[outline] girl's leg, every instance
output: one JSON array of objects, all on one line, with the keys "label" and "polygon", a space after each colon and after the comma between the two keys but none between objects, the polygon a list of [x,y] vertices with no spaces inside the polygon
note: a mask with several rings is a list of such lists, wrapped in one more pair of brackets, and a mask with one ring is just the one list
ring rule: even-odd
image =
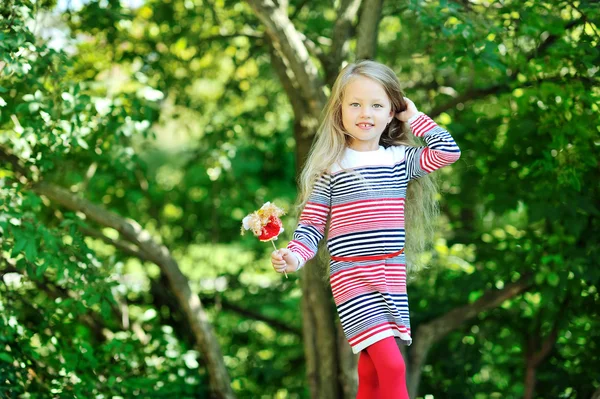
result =
[{"label": "girl's leg", "polygon": [[379,383],[380,395],[380,399],[409,399],[406,384],[406,367],[400,351],[393,336],[389,337],[371,345],[366,349],[376,369]]},{"label": "girl's leg", "polygon": [[377,373],[374,364],[366,350],[360,352],[358,363],[358,391],[356,399],[379,399],[379,385]]}]

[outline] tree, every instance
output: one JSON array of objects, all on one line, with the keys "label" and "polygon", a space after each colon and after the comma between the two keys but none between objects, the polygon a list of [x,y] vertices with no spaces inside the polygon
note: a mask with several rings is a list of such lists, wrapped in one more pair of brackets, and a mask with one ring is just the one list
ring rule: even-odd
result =
[{"label": "tree", "polygon": [[[300,277],[304,357],[298,350],[296,281],[283,282],[265,277],[256,285],[249,275],[261,276],[266,251],[257,243],[238,244],[239,219],[257,204],[273,198],[292,206],[294,176],[307,154],[330,86],[343,62],[372,57],[391,65],[421,108],[451,130],[463,149],[463,160],[449,172],[441,171],[444,215],[427,270],[414,277],[411,290],[414,343],[407,351],[410,391],[455,396],[499,392],[505,397],[591,396],[598,356],[594,355],[599,276],[594,267],[598,234],[597,185],[598,78],[597,11],[589,2],[504,2],[502,7],[465,2],[385,3],[379,1],[279,2],[249,0],[248,4],[218,2],[195,8],[191,2],[147,3],[133,10],[116,1],[90,2],[79,10],[65,9],[62,15],[74,34],[93,34],[76,45],[73,57],[39,42],[23,23],[44,9],[26,2],[11,2],[3,8],[1,116],[3,169],[2,236],[4,285],[0,304],[11,311],[0,320],[6,333],[0,367],[10,392],[64,390],[73,384],[82,393],[176,392],[159,384],[162,376],[174,375],[179,395],[192,395],[207,379],[216,398],[287,391],[302,396],[303,360],[312,398],[354,397],[356,363],[338,326],[323,275],[326,266],[311,261]],[[137,259],[149,288],[136,292],[110,275]],[[282,332],[286,342],[248,332],[247,321]],[[186,356],[147,366],[138,365],[171,350]],[[286,371],[262,345],[296,366]],[[86,359],[90,367],[66,366],[64,359]],[[98,373],[109,382],[102,386],[92,377]],[[228,267],[243,257],[246,267]],[[204,292],[198,279],[215,287]],[[144,344],[152,343],[153,352],[143,354]],[[264,359],[241,355],[261,352]],[[74,339],[69,325],[78,326]],[[130,385],[117,380],[125,374]]]}]

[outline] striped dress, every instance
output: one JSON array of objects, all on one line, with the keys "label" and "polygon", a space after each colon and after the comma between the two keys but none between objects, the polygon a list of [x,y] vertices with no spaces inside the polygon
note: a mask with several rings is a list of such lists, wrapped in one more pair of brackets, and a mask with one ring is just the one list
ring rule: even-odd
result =
[{"label": "striped dress", "polygon": [[332,258],[330,262],[330,285],[344,332],[355,354],[374,343],[390,336],[398,337],[403,344],[411,345],[411,336],[408,301],[406,287],[406,263],[404,253],[398,253],[405,247],[404,206],[408,182],[456,161],[460,155],[460,150],[449,133],[421,112],[409,121],[413,134],[424,139],[428,146],[422,147],[394,146],[373,151],[360,152],[347,148],[340,164],[335,166],[316,181],[312,192],[300,216],[298,226],[288,247],[300,259],[300,267],[316,254],[318,243],[324,236],[327,219],[330,213],[330,224],[327,245]]}]

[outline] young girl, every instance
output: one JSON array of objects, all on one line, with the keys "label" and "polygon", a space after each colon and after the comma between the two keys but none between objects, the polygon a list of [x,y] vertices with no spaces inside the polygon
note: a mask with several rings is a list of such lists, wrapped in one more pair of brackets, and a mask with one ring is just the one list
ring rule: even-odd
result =
[{"label": "young girl", "polygon": [[[406,240],[409,251],[423,249],[426,230],[430,232],[435,213],[435,188],[428,173],[454,162],[460,157],[460,151],[450,134],[417,109],[412,101],[404,96],[397,77],[390,68],[372,61],[362,61],[345,67],[335,81],[323,120],[301,176],[300,201],[302,211],[297,228],[288,246],[272,253],[273,268],[280,273],[297,271],[316,254],[319,241],[324,237],[326,224],[329,218],[327,245],[330,255],[330,284],[343,329],[354,353],[360,353],[358,364],[358,399],[389,398],[408,398],[405,374],[405,364],[395,339],[406,345],[412,344],[406,286],[405,221],[412,239]],[[409,126],[413,135],[424,139],[428,146],[420,147],[409,133]],[[410,202],[405,208],[407,189]]]}]

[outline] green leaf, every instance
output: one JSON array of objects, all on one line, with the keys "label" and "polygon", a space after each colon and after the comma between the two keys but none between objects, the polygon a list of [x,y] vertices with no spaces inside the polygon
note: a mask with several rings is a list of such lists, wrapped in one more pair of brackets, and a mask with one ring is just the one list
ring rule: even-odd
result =
[{"label": "green leaf", "polygon": [[544,273],[540,272],[537,272],[535,276],[535,283],[539,285],[543,283],[545,279],[546,278]]},{"label": "green leaf", "polygon": [[560,279],[557,273],[553,272],[552,272],[548,274],[547,279],[548,283],[552,286],[555,287],[559,285]]},{"label": "green leaf", "polygon": [[25,248],[25,255],[28,260],[32,262],[36,260],[38,253],[37,244],[35,240],[36,239],[28,239],[27,244]]},{"label": "green leaf", "polygon": [[26,237],[16,232],[13,233],[15,242],[11,252],[11,257],[14,258],[19,254],[22,252],[22,251],[28,244],[29,239]]},{"label": "green leaf", "polygon": [[42,277],[45,271],[47,270],[48,266],[48,262],[43,262],[42,264],[37,266],[36,271],[36,276],[38,277]]},{"label": "green leaf", "polygon": [[14,360],[14,358],[12,356],[5,352],[0,352],[0,360],[4,361],[8,363],[12,363]]}]

